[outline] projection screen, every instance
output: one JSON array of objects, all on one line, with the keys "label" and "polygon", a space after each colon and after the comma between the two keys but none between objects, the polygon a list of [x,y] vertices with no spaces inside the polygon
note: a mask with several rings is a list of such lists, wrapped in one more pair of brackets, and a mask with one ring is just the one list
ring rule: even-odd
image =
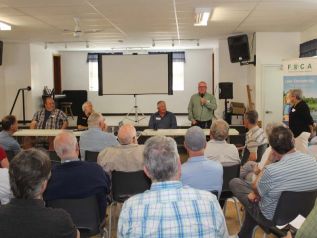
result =
[{"label": "projection screen", "polygon": [[99,62],[98,66],[99,74],[99,95],[130,95],[153,94],[172,94],[172,59],[171,54],[166,53],[162,54],[136,55],[99,55]]}]

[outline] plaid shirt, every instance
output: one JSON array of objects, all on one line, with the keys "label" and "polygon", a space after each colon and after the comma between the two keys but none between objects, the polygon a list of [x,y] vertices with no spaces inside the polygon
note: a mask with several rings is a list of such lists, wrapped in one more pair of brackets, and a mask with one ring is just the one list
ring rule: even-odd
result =
[{"label": "plaid shirt", "polygon": [[[54,109],[51,113],[51,114],[47,120],[45,125],[45,129],[61,129],[62,126],[64,122],[67,122],[67,117],[64,112],[58,109]],[[34,114],[33,119],[33,120],[37,122],[37,126],[36,124],[37,129],[42,129],[45,117],[45,108],[42,109]]]},{"label": "plaid shirt", "polygon": [[170,238],[189,237],[228,238],[228,234],[224,217],[216,197],[212,194],[206,191],[194,189],[183,185],[178,181],[163,182],[153,183],[151,189],[141,194],[136,195],[126,201],[123,206],[119,219],[117,237],[151,237]]}]

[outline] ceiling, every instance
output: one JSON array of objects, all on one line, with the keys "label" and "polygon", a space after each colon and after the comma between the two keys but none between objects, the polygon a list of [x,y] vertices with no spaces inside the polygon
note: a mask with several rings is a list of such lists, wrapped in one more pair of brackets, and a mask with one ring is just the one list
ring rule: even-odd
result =
[{"label": "ceiling", "polygon": [[[273,31],[303,31],[317,22],[317,0],[0,0],[0,20],[12,25],[12,32],[0,31],[0,39],[6,42],[49,42],[48,45],[59,44],[65,45],[66,41],[69,46],[78,40],[78,45],[86,46],[85,41],[89,41],[89,47],[106,47],[111,48],[134,47],[151,47],[154,39],[156,48],[171,46],[171,40],[163,41],[167,39],[175,39],[175,47],[197,47],[197,41],[183,40],[181,39],[198,39],[201,48],[212,46],[218,39],[227,37],[229,35],[245,32],[245,33]],[[207,27],[193,27],[195,7],[207,7],[213,9],[213,13]],[[71,33],[65,33],[64,29],[74,30],[75,25],[73,17],[79,17],[81,30],[101,30],[96,33],[83,34],[78,38]]]}]

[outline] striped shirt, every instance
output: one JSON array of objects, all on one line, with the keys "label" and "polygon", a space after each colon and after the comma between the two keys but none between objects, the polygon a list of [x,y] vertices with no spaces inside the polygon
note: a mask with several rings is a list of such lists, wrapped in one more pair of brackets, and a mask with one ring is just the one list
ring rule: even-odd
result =
[{"label": "striped shirt", "polygon": [[259,205],[262,213],[267,219],[272,220],[274,215],[277,204],[281,194],[284,191],[293,191],[297,192],[304,191],[313,190],[317,189],[317,161],[310,156],[299,152],[294,152],[284,155],[280,161],[269,165],[265,167],[262,177],[258,180],[257,187],[258,191],[261,198]]},{"label": "striped shirt", "polygon": [[246,146],[250,153],[256,153],[257,151],[258,146],[265,144],[267,144],[267,140],[264,133],[263,129],[257,126],[256,126],[252,128],[246,133],[246,143],[245,141]]},{"label": "striped shirt", "polygon": [[153,183],[150,190],[132,197],[124,203],[119,219],[117,237],[151,237],[170,238],[189,237],[228,238],[228,234],[225,221],[224,216],[217,200],[216,196],[207,191],[197,190],[183,185],[178,181],[163,182]]},{"label": "striped shirt", "polygon": [[36,128],[39,129],[45,128],[46,129],[61,129],[62,126],[64,122],[67,122],[67,117],[64,112],[58,109],[54,109],[51,113],[49,117],[46,122],[45,126],[43,126],[43,125],[45,118],[45,108],[42,109],[34,114],[33,119],[33,120],[37,122]]}]

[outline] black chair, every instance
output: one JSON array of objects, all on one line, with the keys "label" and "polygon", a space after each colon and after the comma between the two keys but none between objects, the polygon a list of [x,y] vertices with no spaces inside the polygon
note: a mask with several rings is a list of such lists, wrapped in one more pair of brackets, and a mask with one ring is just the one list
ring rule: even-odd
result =
[{"label": "black chair", "polygon": [[[266,234],[272,233],[278,237],[282,237],[286,235],[286,233],[278,229],[275,225],[283,225],[287,224],[297,217],[300,214],[305,217],[310,213],[314,206],[317,195],[317,190],[311,191],[303,191],[301,192],[283,191],[279,199],[273,219],[274,226],[270,227],[265,227],[260,224],[259,226],[264,230]],[[253,238],[255,234],[257,226],[253,233]]]},{"label": "black chair", "polygon": [[101,233],[100,225],[101,221],[98,204],[96,196],[86,197],[88,198],[76,199],[60,199],[51,201],[47,201],[46,204],[48,207],[59,208],[63,209],[69,213],[74,223],[80,232],[81,237],[88,237],[96,235]]},{"label": "black chair", "polygon": [[15,154],[15,152],[11,150],[7,150],[5,151],[7,156],[7,157],[9,161],[9,162],[14,158]]},{"label": "black chair", "polygon": [[53,168],[61,164],[61,160],[55,151],[48,151],[49,157],[51,161],[52,167]]},{"label": "black chair", "polygon": [[213,194],[218,198],[216,199],[220,199],[218,197],[218,191],[216,190],[212,190],[214,191],[209,191]]},{"label": "black chair", "polygon": [[85,161],[92,162],[97,162],[97,159],[99,152],[91,151],[85,151]]},{"label": "black chair", "polygon": [[[257,152],[257,158],[256,162],[260,162],[263,155],[268,146],[268,144],[263,144],[259,146],[258,145]],[[241,165],[244,165],[248,160],[250,154],[249,150],[245,147],[243,151],[242,157],[241,160]]]},{"label": "black chair", "polygon": [[109,208],[109,237],[111,237],[112,215],[112,206],[118,203],[122,203],[132,196],[143,192],[149,189],[151,185],[151,180],[145,175],[144,171],[139,171],[131,172],[113,171],[112,174],[112,190],[111,188],[112,196],[112,202]]},{"label": "black chair", "polygon": [[226,204],[228,199],[232,199],[234,203],[236,210],[240,226],[241,228],[242,224],[239,208],[238,205],[238,199],[235,197],[233,195],[229,187],[229,182],[234,178],[238,178],[240,174],[240,164],[235,164],[237,165],[228,166],[224,166],[223,169],[223,185],[221,194],[219,200],[220,205],[224,207],[223,208],[224,216],[226,213],[226,208],[227,204]]}]

